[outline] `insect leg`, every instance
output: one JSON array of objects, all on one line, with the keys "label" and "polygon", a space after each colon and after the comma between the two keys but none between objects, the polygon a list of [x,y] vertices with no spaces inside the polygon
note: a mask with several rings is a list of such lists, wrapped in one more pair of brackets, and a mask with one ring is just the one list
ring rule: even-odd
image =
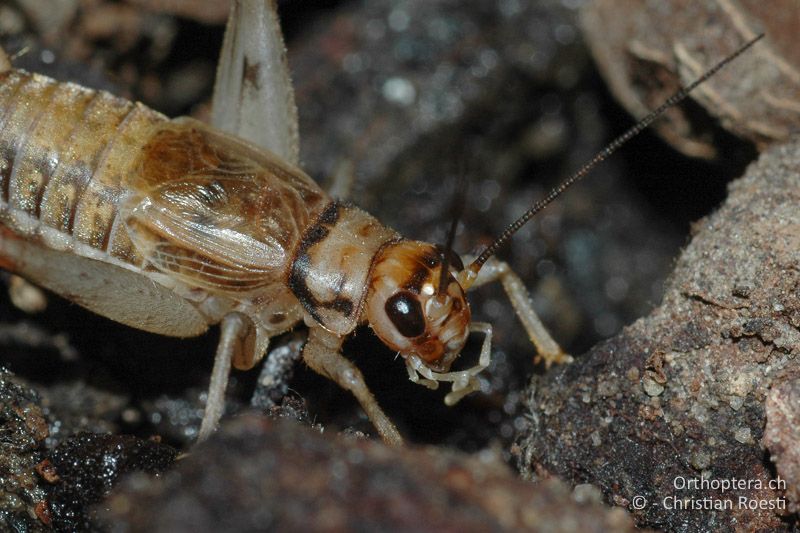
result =
[{"label": "insect leg", "polygon": [[0,48],[0,74],[4,73],[12,68],[11,61],[9,57],[5,51],[1,46]]},{"label": "insect leg", "polygon": [[343,159],[338,163],[334,172],[330,179],[328,190],[330,196],[338,200],[347,200],[351,195],[355,180],[355,169],[352,160],[348,159]]},{"label": "insect leg", "polygon": [[494,281],[500,281],[516,313],[537,350],[536,362],[543,360],[548,367],[554,363],[568,363],[573,361],[572,357],[564,352],[551,336],[537,315],[531,303],[530,297],[526,288],[522,281],[506,262],[500,261],[491,257],[485,264],[472,287],[476,287]]},{"label": "insect leg", "polygon": [[444,401],[446,405],[452,406],[459,402],[462,398],[472,392],[480,390],[480,385],[476,377],[481,371],[488,367],[491,361],[491,350],[492,328],[491,324],[480,322],[472,322],[470,326],[470,332],[476,332],[483,333],[484,337],[482,345],[478,364],[468,369],[443,373],[435,372],[428,368],[417,355],[411,355],[406,358],[406,365],[410,381],[426,386],[434,390],[438,388],[439,381],[448,381],[453,383],[451,392],[447,394]]},{"label": "insect leg", "polygon": [[237,312],[226,314],[221,323],[220,332],[220,339],[217,349],[209,387],[204,415],[198,435],[198,442],[203,441],[215,431],[224,410],[225,402],[225,392],[227,387],[232,361],[237,354],[253,349],[250,345],[254,343],[253,325],[249,318]]},{"label": "insect leg", "polygon": [[41,312],[47,307],[47,299],[45,293],[38,287],[19,276],[11,274],[8,279],[8,290],[10,299],[14,306],[23,311],[30,314]]},{"label": "insect leg", "polygon": [[311,327],[309,333],[309,338],[303,353],[303,357],[307,364],[316,372],[334,381],[354,395],[385,442],[391,445],[403,445],[403,440],[399,432],[393,423],[382,410],[367,386],[359,369],[339,352],[344,339],[317,327]]}]

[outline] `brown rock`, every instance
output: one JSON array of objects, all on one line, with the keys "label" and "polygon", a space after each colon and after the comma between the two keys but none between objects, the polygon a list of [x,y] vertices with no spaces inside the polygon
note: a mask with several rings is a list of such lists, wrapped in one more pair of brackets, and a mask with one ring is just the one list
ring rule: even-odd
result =
[{"label": "brown rock", "polygon": [[429,531],[634,531],[627,513],[619,509],[610,510],[595,502],[578,503],[565,484],[553,479],[534,484],[521,482],[491,451],[472,456],[432,448],[391,448],[374,441],[324,435],[319,431],[285,420],[271,420],[249,413],[231,421],[156,483],[143,482],[142,477],[133,477],[108,500],[105,518],[115,523],[115,531],[191,531],[195,532],[273,530],[313,531],[400,530]]},{"label": "brown rock", "polygon": [[785,485],[781,487],[790,503],[790,512],[798,512],[800,508],[800,445],[800,382],[796,376],[774,387],[769,394],[766,404],[766,411],[767,423],[763,438],[762,443],[769,451],[771,459],[775,464],[778,476]]},{"label": "brown rock", "polygon": [[[639,116],[694,79],[709,65],[729,54],[744,42],[764,31],[766,38],[755,48],[697,90],[693,97],[728,130],[763,147],[771,143],[788,139],[800,122],[800,58],[795,39],[800,28],[800,6],[792,0],[772,2],[767,6],[754,0],[683,0],[670,2],[626,0],[602,0],[586,4],[582,20],[586,38],[613,93],[632,114]],[[699,157],[714,157],[716,152],[708,123],[694,107],[683,106],[669,113],[669,119],[654,127],[673,145],[688,155]]]},{"label": "brown rock", "polygon": [[[774,453],[779,475],[790,483],[797,480],[796,433],[797,391],[789,383],[773,389],[798,372],[800,300],[800,212],[797,208],[800,188],[800,141],[769,149],[740,179],[730,185],[729,197],[720,210],[697,224],[697,233],[678,261],[661,306],[616,337],[596,347],[574,364],[533,380],[530,393],[530,426],[523,439],[523,472],[530,477],[542,469],[577,483],[590,482],[602,488],[608,501],[627,501],[639,524],[671,529],[781,529],[789,512],[764,451]],[[616,380],[623,394],[612,398],[596,394],[588,405],[579,398],[602,381]],[[628,379],[634,366],[643,376],[641,385]],[[692,510],[676,509],[676,500],[687,500]],[[691,486],[701,476],[717,484]],[[636,508],[635,497],[643,497],[648,503],[642,508]],[[709,505],[732,505],[721,512],[712,510]],[[750,286],[746,298],[736,287]],[[725,489],[724,480],[739,480]],[[786,492],[796,500],[795,489]]]}]

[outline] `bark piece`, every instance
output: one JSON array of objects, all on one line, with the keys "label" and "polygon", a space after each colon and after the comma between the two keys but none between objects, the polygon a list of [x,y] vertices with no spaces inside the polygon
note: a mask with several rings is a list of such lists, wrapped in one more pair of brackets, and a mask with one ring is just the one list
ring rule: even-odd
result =
[{"label": "bark piece", "polygon": [[[768,6],[753,0],[683,0],[671,2],[624,0],[602,0],[587,4],[582,14],[584,33],[596,60],[617,99],[635,116],[641,116],[676,91],[679,86],[688,84],[704,70],[759,33],[766,32],[766,38],[746,54],[699,88],[692,96],[729,131],[754,142],[761,148],[773,142],[786,140],[800,125],[800,55],[797,50],[796,35],[800,28],[800,6],[792,0],[772,2]],[[669,113],[669,120],[654,126],[669,142],[688,155],[699,157],[715,157],[716,153],[708,121],[699,117],[696,108],[683,106]]]}]

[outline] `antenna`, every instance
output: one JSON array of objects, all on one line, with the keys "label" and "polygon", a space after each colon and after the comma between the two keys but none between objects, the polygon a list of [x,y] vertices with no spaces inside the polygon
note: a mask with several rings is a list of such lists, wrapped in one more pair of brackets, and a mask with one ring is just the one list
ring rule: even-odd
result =
[{"label": "antenna", "polygon": [[537,213],[543,209],[571,186],[585,176],[598,164],[606,159],[632,138],[648,127],[668,109],[683,101],[691,91],[714,75],[722,68],[742,54],[766,34],[762,33],[746,43],[707,71],[703,75],[686,87],[680,90],[668,99],[659,107],[614,140],[571,176],[556,187],[543,199],[538,201],[527,211],[505,229],[495,241],[484,249],[480,254],[468,267],[469,272],[464,279],[473,279],[487,260],[493,255],[526,223]]},{"label": "antenna", "polygon": [[441,297],[447,293],[447,280],[454,241],[459,221],[462,214],[467,193],[468,184],[466,177],[463,160],[462,160],[459,166],[459,173],[455,183],[455,192],[451,206],[450,213],[452,220],[446,240],[446,244],[442,250],[442,263],[439,283],[437,290],[437,296]]}]

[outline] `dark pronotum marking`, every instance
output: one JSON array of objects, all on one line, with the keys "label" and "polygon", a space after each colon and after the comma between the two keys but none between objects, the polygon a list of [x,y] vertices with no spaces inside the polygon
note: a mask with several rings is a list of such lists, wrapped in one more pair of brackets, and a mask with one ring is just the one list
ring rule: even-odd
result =
[{"label": "dark pronotum marking", "polygon": [[317,219],[316,223],[307,230],[296,251],[291,267],[288,279],[288,286],[309,314],[318,322],[323,323],[318,311],[319,308],[332,309],[343,314],[347,317],[351,316],[354,310],[354,303],[346,297],[337,297],[330,301],[323,302],[318,300],[311,292],[307,284],[307,278],[310,272],[311,257],[308,252],[312,247],[325,239],[330,233],[330,226],[335,225],[339,218],[340,203],[332,202],[324,210]]},{"label": "dark pronotum marking", "polygon": [[330,302],[323,302],[321,305],[326,308],[332,309],[343,314],[348,317],[352,314],[354,305],[352,301],[346,298],[342,297],[338,297]]},{"label": "dark pronotum marking", "polygon": [[320,215],[317,222],[317,225],[322,225],[331,226],[335,224],[338,220],[340,215],[339,210],[342,205],[337,202],[333,202],[327,206]]},{"label": "dark pronotum marking", "polygon": [[[308,288],[306,281],[307,274],[309,270],[309,257],[306,250],[299,249],[292,263],[288,280],[288,285],[293,294],[297,297],[301,304],[305,309],[317,322],[321,322],[321,318],[319,314],[316,310],[317,307],[315,299]],[[303,244],[301,241],[301,248]]]}]

